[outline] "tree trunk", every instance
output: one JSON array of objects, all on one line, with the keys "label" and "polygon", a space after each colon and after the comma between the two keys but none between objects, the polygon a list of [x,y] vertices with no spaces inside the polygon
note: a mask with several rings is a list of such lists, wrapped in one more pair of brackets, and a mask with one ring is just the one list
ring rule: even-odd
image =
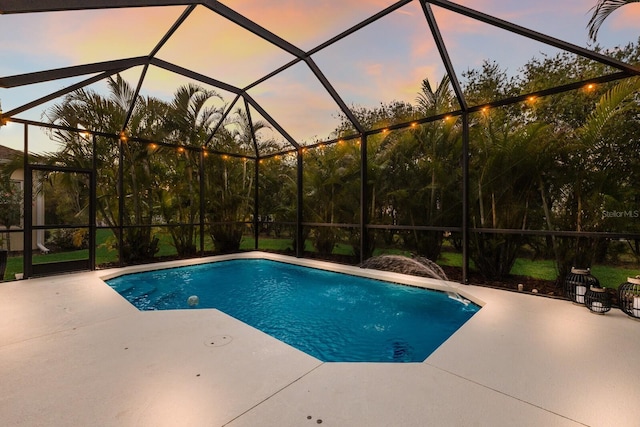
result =
[{"label": "tree trunk", "polygon": [[[551,220],[551,215],[546,196],[543,182],[541,178],[539,178],[539,189],[541,196],[544,214],[546,219],[547,225],[549,231],[553,231],[553,226]],[[555,235],[551,235],[552,247],[556,261],[556,270],[557,274],[560,274],[560,268],[562,264],[562,261]]]}]

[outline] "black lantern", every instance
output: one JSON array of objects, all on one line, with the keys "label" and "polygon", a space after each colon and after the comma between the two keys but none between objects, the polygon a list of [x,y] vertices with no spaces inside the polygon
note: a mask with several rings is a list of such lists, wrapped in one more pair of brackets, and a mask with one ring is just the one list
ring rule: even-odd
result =
[{"label": "black lantern", "polygon": [[621,310],[631,317],[638,319],[640,319],[640,276],[636,276],[635,278],[628,278],[626,282],[620,285],[618,289],[618,303]]},{"label": "black lantern", "polygon": [[587,308],[592,312],[598,314],[604,314],[611,310],[611,296],[607,293],[605,288],[594,287],[590,287],[586,292],[584,299],[584,303]]},{"label": "black lantern", "polygon": [[587,292],[591,287],[600,288],[600,283],[595,277],[590,274],[590,269],[580,269],[572,267],[570,272],[565,279],[565,295],[574,303],[582,305],[585,303],[585,296]]}]

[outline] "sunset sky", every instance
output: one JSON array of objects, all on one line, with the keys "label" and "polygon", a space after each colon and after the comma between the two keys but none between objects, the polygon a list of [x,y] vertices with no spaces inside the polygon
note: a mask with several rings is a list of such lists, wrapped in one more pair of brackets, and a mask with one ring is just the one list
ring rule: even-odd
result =
[{"label": "sunset sky", "polygon": [[[155,8],[0,15],[0,77],[75,65],[147,55],[186,8],[182,6]],[[414,102],[422,80],[427,78],[435,84],[445,74],[419,3],[414,1],[399,10],[316,54],[312,57],[347,105],[371,107],[395,100]],[[159,52],[157,57],[240,88],[244,87],[293,59],[291,55],[246,31],[202,6],[198,7],[185,23]],[[258,2],[250,0],[222,0],[226,5],[306,52],[395,2],[382,0],[281,0]],[[338,124],[338,108],[306,65],[301,63],[248,91],[297,141],[308,142],[327,137]],[[555,55],[558,50],[439,8],[432,7],[459,78],[464,71],[479,67],[485,59],[495,60],[511,74],[516,74],[521,66],[534,56]],[[515,0],[461,0],[457,3],[580,46],[590,48],[586,27],[595,0],[541,0],[534,2]],[[598,42],[605,49],[637,41],[640,33],[640,3],[624,7],[609,18],[600,30]],[[0,90],[0,102],[5,112],[88,77]],[[142,95],[170,100],[177,87],[190,81],[186,78],[152,67],[145,80]],[[0,144],[18,148],[22,147],[22,128],[14,123],[0,129]],[[39,120],[52,102],[20,114],[20,118]],[[38,135],[33,135],[34,151],[51,151],[56,147]],[[142,68],[134,68],[122,74],[134,87],[137,83]],[[216,89],[228,104],[235,98],[233,94]],[[90,88],[104,93],[104,84],[96,83]]]}]

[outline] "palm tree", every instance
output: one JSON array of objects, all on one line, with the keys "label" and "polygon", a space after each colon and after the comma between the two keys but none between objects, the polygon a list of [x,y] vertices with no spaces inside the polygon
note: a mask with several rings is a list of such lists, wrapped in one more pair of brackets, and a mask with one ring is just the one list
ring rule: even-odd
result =
[{"label": "palm tree", "polygon": [[[624,209],[633,198],[636,186],[633,182],[632,175],[626,168],[628,153],[634,150],[634,141],[628,141],[612,131],[628,111],[634,114],[638,107],[637,94],[640,89],[640,77],[625,80],[613,86],[601,97],[583,125],[575,131],[576,139],[571,150],[574,154],[569,159],[569,167],[574,180],[566,197],[560,211],[565,212],[570,224],[575,224],[575,231],[601,231],[607,219],[602,217],[601,211]],[[594,259],[598,242],[594,239],[576,238],[566,240],[556,251],[558,276],[563,278],[572,266],[589,267]],[[621,218],[608,227],[626,224]]]},{"label": "palm tree", "polygon": [[[459,224],[460,219],[456,217],[455,205],[460,201],[459,186],[460,132],[459,122],[451,117],[446,119],[414,126],[406,130],[389,132],[380,143],[373,162],[377,169],[376,193],[373,199],[377,215],[372,214],[372,218],[390,224],[415,226],[451,226]],[[432,86],[428,79],[423,80],[413,113],[417,117],[427,117],[453,110],[457,107],[448,76],[444,76],[436,86]],[[434,260],[438,259],[441,249],[444,235],[442,231],[421,231],[415,230],[402,232],[403,244],[419,255]],[[392,235],[387,234],[386,238],[388,244]]]},{"label": "palm tree", "polygon": [[[111,228],[118,243],[122,232],[122,253],[124,262],[134,262],[152,257],[158,251],[158,239],[152,235],[153,201],[153,189],[158,187],[157,177],[161,174],[154,173],[147,147],[137,144],[121,144],[124,160],[123,185],[126,197],[119,197],[118,172],[119,148],[112,138],[96,137],[97,187],[97,208],[99,220]],[[61,103],[53,106],[47,113],[48,121],[70,128],[83,128],[117,135],[125,121],[126,114],[135,94],[133,88],[119,75],[107,80],[110,96],[104,97],[95,92],[81,89],[67,95]],[[63,145],[60,152],[51,154],[49,161],[61,166],[90,167],[93,153],[91,140],[75,132],[60,129],[51,131],[50,138]],[[163,139],[161,125],[166,113],[166,105],[157,99],[138,97],[135,101],[135,107],[128,128],[131,133],[158,140]],[[119,223],[119,200],[124,200],[124,224]]]},{"label": "palm tree", "polygon": [[[360,146],[354,143],[343,143],[326,147],[320,147],[305,154],[303,171],[305,196],[304,197],[305,219],[313,222],[329,224],[342,223],[359,223],[360,153]],[[321,226],[314,229],[312,238],[314,246],[321,255],[330,255],[338,242],[342,234],[339,228]],[[352,243],[355,252],[359,247],[360,236],[353,235],[353,241],[357,240],[358,244]]]},{"label": "palm tree", "polygon": [[[208,155],[205,160],[205,171],[204,184],[206,196],[205,205],[206,221],[210,223],[209,233],[217,251],[225,253],[238,251],[246,227],[243,223],[249,220],[252,216],[255,175],[253,165],[249,159],[230,156]],[[212,145],[208,147],[231,153],[255,153],[256,149],[259,153],[273,145],[273,140],[263,135],[262,130],[270,129],[268,123],[263,120],[252,120],[245,110],[238,108],[230,119],[217,132]]]},{"label": "palm tree", "polygon": [[[188,150],[158,149],[159,162],[164,164],[166,170],[163,177],[164,185],[159,188],[157,194],[162,215],[167,223],[173,225],[169,230],[178,255],[187,256],[195,254],[196,250],[197,221],[201,203],[198,188],[200,177],[198,172],[200,159],[199,152]],[[179,145],[203,147],[222,111],[210,104],[213,99],[223,99],[215,91],[207,90],[197,85],[189,84],[178,88],[170,104],[164,124],[169,140]]]},{"label": "palm tree", "polygon": [[[447,226],[459,223],[454,207],[460,200],[458,192],[461,177],[455,172],[461,155],[460,132],[459,121],[450,118],[442,121],[425,124],[417,128],[413,135],[417,146],[417,152],[410,154],[408,158],[417,159],[416,170],[418,176],[413,185],[415,193],[410,199],[410,225],[416,225],[416,218],[422,218],[426,225],[439,226]],[[418,111],[421,116],[426,117],[454,110],[457,106],[448,75],[444,76],[434,92],[428,80],[423,81],[421,91],[416,98]],[[418,253],[434,261],[439,257],[443,240],[443,233],[439,231],[418,232],[414,230],[413,235]]]},{"label": "palm tree", "polygon": [[640,0],[599,0],[592,9],[593,13],[587,25],[590,39],[595,41],[600,27],[604,21],[608,16],[619,8],[625,5],[637,2],[640,2]]}]

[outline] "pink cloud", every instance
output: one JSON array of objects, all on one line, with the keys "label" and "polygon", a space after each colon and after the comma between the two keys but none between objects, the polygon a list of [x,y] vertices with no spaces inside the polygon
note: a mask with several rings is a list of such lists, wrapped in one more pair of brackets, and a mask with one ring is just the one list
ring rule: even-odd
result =
[{"label": "pink cloud", "polygon": [[[424,77],[436,84],[444,72],[419,3],[415,0],[376,24],[356,43],[344,40],[313,57],[347,103],[363,102],[371,106],[397,99],[413,102]],[[148,54],[185,8],[173,7],[37,14],[33,16],[1,16],[2,23],[14,20],[36,23],[37,32],[24,29],[18,39],[9,38],[7,42],[24,51],[35,45],[39,56],[43,53],[58,61],[73,65]],[[203,6],[199,6],[160,53],[160,58],[240,87],[252,82],[289,61],[292,57],[276,47],[231,23]],[[272,0],[268,2],[249,0],[226,0],[224,4],[304,50],[312,48],[389,6],[394,0]],[[456,0],[459,4],[541,31],[550,23],[557,29],[573,26],[578,37],[584,37],[588,11],[596,0],[542,0],[532,3],[510,0]],[[505,41],[504,32],[481,22],[432,6],[451,55],[476,60],[485,54],[472,42],[485,39],[500,43]],[[276,109],[288,101],[284,96],[294,96],[317,108],[325,116],[338,109],[325,92],[309,89],[303,81],[279,79],[277,91],[285,95],[270,107]],[[639,29],[640,5],[630,5],[613,15],[608,23],[614,29]],[[165,72],[162,76],[149,76],[145,85],[150,89],[171,93],[187,80]],[[311,116],[304,108],[281,110],[284,117]],[[267,92],[271,89],[261,85],[257,89]],[[372,43],[369,38],[384,35]],[[291,122],[305,123],[302,117]],[[333,56],[334,47],[340,55]]]},{"label": "pink cloud", "polygon": [[366,75],[373,77],[378,77],[382,75],[383,75],[384,65],[385,64],[377,63],[368,63],[363,65],[364,70]]},{"label": "pink cloud", "polygon": [[617,30],[630,29],[635,29],[639,35],[640,33],[640,3],[631,3],[619,9],[610,16],[610,24],[613,29]]},{"label": "pink cloud", "polygon": [[309,142],[317,138],[322,138],[328,135],[338,124],[334,114],[340,109],[320,84],[303,80],[293,80],[282,78],[272,84],[260,85],[249,92],[259,104],[295,138],[301,141]]},{"label": "pink cloud", "polygon": [[346,0],[338,2],[330,0],[307,1],[293,0],[281,0],[266,2],[256,2],[252,0],[236,0],[226,4],[269,30],[304,50],[310,49],[366,19],[393,3],[387,0]]},{"label": "pink cloud", "polygon": [[94,11],[60,12],[46,14],[45,27],[39,29],[44,36],[47,51],[69,58],[75,64],[80,64],[148,54],[162,36],[170,27],[184,9],[183,7],[166,7],[162,8],[118,9]]}]

